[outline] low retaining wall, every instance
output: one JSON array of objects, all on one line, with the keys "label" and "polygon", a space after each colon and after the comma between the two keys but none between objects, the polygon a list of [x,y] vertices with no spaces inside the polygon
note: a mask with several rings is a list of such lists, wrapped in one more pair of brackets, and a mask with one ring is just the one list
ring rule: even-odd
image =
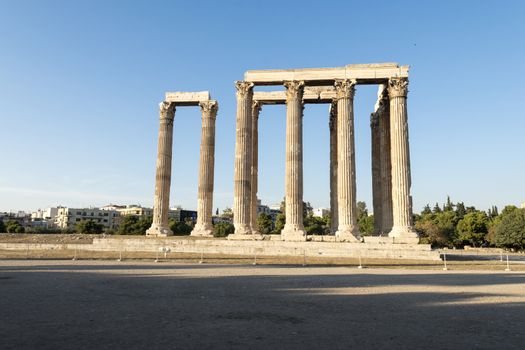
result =
[{"label": "low retaining wall", "polygon": [[94,238],[93,244],[58,244],[18,243],[0,243],[0,250],[70,250],[116,252],[155,252],[168,249],[172,253],[190,253],[217,254],[243,256],[300,256],[340,258],[352,258],[405,259],[430,260],[441,260],[439,251],[431,249],[430,245],[420,244],[393,244],[384,240],[360,243],[326,242],[288,242],[272,240],[262,241],[232,241],[217,238],[205,239],[182,237],[157,238],[149,237],[112,237],[110,238]]}]

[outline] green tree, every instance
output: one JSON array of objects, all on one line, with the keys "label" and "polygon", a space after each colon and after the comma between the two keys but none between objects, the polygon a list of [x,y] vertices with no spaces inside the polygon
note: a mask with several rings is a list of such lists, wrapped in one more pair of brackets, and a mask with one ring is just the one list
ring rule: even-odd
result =
[{"label": "green tree", "polygon": [[152,216],[144,217],[140,217],[133,215],[127,215],[121,217],[118,229],[116,234],[123,235],[145,235],[147,229],[151,227],[152,221]]},{"label": "green tree", "polygon": [[453,211],[454,209],[454,205],[450,198],[450,196],[447,196],[447,200],[445,205],[444,206],[443,211]]},{"label": "green tree", "polygon": [[427,204],[423,209],[421,213],[421,215],[430,214],[432,213],[432,211],[429,204]]},{"label": "green tree", "polygon": [[189,235],[193,229],[191,225],[187,222],[181,222],[175,219],[171,218],[169,221],[168,226],[175,236],[182,236]]},{"label": "green tree", "polygon": [[497,206],[491,206],[493,207],[489,208],[488,212],[488,216],[491,220],[492,219],[498,216],[498,210]]},{"label": "green tree", "polygon": [[273,232],[275,234],[280,234],[285,225],[286,219],[286,217],[284,213],[281,213],[276,216],[275,224]]},{"label": "green tree", "polygon": [[421,239],[421,243],[425,243],[440,247],[448,246],[452,245],[449,239],[444,230],[439,227],[432,219],[426,219],[421,219],[415,223],[415,227],[416,231],[420,234]]},{"label": "green tree", "polygon": [[137,223],[139,219],[139,217],[134,215],[126,215],[120,217],[119,228],[118,226],[117,234],[122,235],[132,235],[136,234],[135,231],[135,226]]},{"label": "green tree", "polygon": [[213,229],[214,237],[225,237],[229,235],[229,234],[233,234],[235,230],[234,225],[228,222],[219,222],[215,224],[214,223]]},{"label": "green tree", "polygon": [[369,216],[367,207],[365,201],[359,201],[356,203],[357,209],[357,223],[360,231],[362,235],[372,235],[374,228],[374,220],[373,216]]},{"label": "green tree", "polygon": [[463,202],[458,202],[456,205],[456,214],[459,219],[462,219],[467,213],[465,206]]},{"label": "green tree", "polygon": [[77,232],[83,234],[100,234],[104,231],[104,226],[92,220],[83,220],[79,222],[75,225],[75,227]]},{"label": "green tree", "polygon": [[17,221],[13,220],[9,220],[5,225],[5,228],[8,233],[23,233],[25,232],[25,228]]},{"label": "green tree", "polygon": [[262,213],[258,215],[256,222],[259,233],[263,234],[267,234],[271,232],[273,224],[272,220],[269,214]]},{"label": "green tree", "polygon": [[225,218],[232,219],[233,217],[233,210],[230,208],[228,207],[223,210],[222,217]]},{"label": "green tree", "polygon": [[442,212],[442,211],[438,203],[436,201],[436,203],[432,211],[435,214]]},{"label": "green tree", "polygon": [[485,236],[486,236],[488,232],[488,228],[489,220],[485,212],[479,211],[466,214],[457,224],[458,240],[463,244],[469,244],[473,246],[481,246],[485,240]]},{"label": "green tree", "polygon": [[305,231],[310,235],[323,235],[328,234],[330,229],[326,222],[325,218],[315,216],[311,215],[313,216],[308,216],[305,220]]},{"label": "green tree", "polygon": [[359,229],[362,235],[365,236],[372,235],[374,231],[374,216],[372,215],[367,215],[359,219],[358,223]]},{"label": "green tree", "polygon": [[6,232],[6,228],[4,223],[3,220],[0,219],[0,233],[2,233]]},{"label": "green tree", "polygon": [[519,209],[513,206],[507,206],[502,212],[498,221],[494,226],[494,231],[492,240],[495,245],[499,247],[511,248],[521,250],[525,249],[525,209]]},{"label": "green tree", "polygon": [[458,220],[455,211],[442,211],[437,203],[432,213],[428,213],[415,216],[415,229],[420,234],[422,243],[427,243],[437,247],[452,246],[456,240],[455,229]]},{"label": "green tree", "polygon": [[358,222],[362,217],[368,216],[368,210],[365,202],[363,201],[359,201],[356,204],[357,214],[357,218]]}]

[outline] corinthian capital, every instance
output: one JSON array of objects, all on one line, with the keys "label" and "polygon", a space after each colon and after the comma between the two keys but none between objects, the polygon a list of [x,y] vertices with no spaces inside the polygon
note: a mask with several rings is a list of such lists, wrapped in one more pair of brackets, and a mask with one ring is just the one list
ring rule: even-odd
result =
[{"label": "corinthian capital", "polygon": [[390,98],[399,97],[406,97],[408,93],[408,79],[406,78],[390,78],[388,84],[388,93]]},{"label": "corinthian capital", "polygon": [[235,84],[235,86],[237,90],[237,98],[245,98],[247,95],[252,89],[254,85],[253,83],[245,81],[236,81]]},{"label": "corinthian capital", "polygon": [[354,98],[355,90],[356,80],[352,79],[337,79],[334,84],[336,91],[336,98],[339,99],[347,98],[352,99]]},{"label": "corinthian capital", "polygon": [[302,101],[304,89],[305,82],[303,81],[286,81],[285,80],[284,85],[286,88],[286,96],[287,100],[294,99],[299,99]]},{"label": "corinthian capital", "polygon": [[201,108],[202,116],[205,117],[216,117],[216,116],[218,109],[218,104],[216,100],[209,100],[207,101],[203,101],[198,104]]},{"label": "corinthian capital", "polygon": [[171,102],[163,101],[159,104],[159,111],[160,119],[172,119],[174,118],[175,110],[175,104]]}]

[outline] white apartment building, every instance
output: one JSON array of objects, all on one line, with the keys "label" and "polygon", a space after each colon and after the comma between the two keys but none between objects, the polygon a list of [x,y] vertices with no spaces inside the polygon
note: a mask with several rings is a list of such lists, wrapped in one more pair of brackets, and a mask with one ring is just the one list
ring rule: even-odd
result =
[{"label": "white apartment building", "polygon": [[114,210],[103,210],[99,208],[70,208],[60,207],[54,222],[57,227],[62,228],[74,228],[76,224],[84,220],[92,220],[97,223],[101,224],[106,228],[116,229],[118,225],[119,212]]},{"label": "white apartment building", "polygon": [[[120,216],[130,215],[139,216],[153,216],[153,208],[146,208],[139,205],[128,205],[115,209],[119,212]],[[168,213],[168,217],[180,221],[181,215],[181,211],[182,211],[181,207],[170,208]]]},{"label": "white apartment building", "polygon": [[324,217],[330,214],[330,210],[326,208],[315,208],[317,209],[313,209],[313,216],[318,217]]}]

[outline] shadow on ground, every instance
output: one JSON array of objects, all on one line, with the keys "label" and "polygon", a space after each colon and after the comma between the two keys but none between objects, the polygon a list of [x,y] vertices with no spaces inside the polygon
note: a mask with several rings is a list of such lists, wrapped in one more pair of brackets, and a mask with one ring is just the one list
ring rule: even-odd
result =
[{"label": "shadow on ground", "polygon": [[[521,290],[525,294],[525,274],[509,273],[444,274],[427,272],[405,274],[397,269],[395,273],[359,271],[341,268],[335,273],[326,268],[252,267],[209,265],[166,265],[144,264],[114,265],[38,264],[16,264],[12,266],[0,266],[0,337],[3,349],[86,349],[90,348],[163,349],[167,348],[202,349],[210,348],[241,349],[315,349],[323,348],[338,349],[446,349],[492,348],[521,349],[525,346],[525,304],[520,297],[515,303],[508,296]],[[489,301],[473,303],[482,297]],[[228,269],[236,273],[224,273]]]}]

